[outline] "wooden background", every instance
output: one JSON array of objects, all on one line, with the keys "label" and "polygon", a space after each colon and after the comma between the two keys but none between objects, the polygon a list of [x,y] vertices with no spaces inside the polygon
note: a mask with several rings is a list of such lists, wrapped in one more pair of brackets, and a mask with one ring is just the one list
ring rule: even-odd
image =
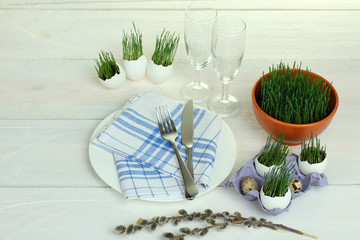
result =
[{"label": "wooden background", "polygon": [[[238,151],[237,161],[231,173],[236,171],[246,162],[257,153],[266,140],[267,135],[259,126],[253,115],[250,94],[255,82],[268,67],[281,61],[291,64],[296,61],[332,82],[339,94],[340,106],[331,125],[320,137],[327,147],[330,162],[325,173],[329,180],[329,186],[322,189],[314,188],[308,193],[296,199],[288,212],[275,217],[267,216],[256,202],[248,202],[236,196],[235,189],[219,187],[191,202],[157,203],[135,200],[126,202],[121,195],[103,183],[93,170],[88,160],[88,142],[94,128],[108,115],[122,106],[128,98],[142,91],[151,90],[175,99],[181,99],[179,88],[194,77],[194,70],[187,59],[183,38],[183,14],[185,8],[196,1],[150,1],[14,0],[2,0],[0,6],[0,239],[159,239],[162,232],[176,229],[168,225],[152,234],[144,230],[136,236],[118,237],[113,230],[116,225],[134,223],[138,217],[150,218],[155,215],[175,215],[178,209],[185,208],[191,211],[200,211],[209,208],[218,211],[240,211],[245,216],[263,217],[317,235],[322,239],[359,239],[360,160],[356,151],[360,146],[360,2],[355,0],[339,1],[333,0],[303,1],[259,0],[197,1],[210,4],[219,10],[219,15],[239,15],[247,22],[247,41],[246,50],[240,73],[230,86],[230,92],[241,100],[242,113],[234,117],[225,119],[236,136]],[[163,28],[180,33],[181,39],[171,79],[160,85],[153,84],[146,77],[139,81],[127,81],[119,90],[107,90],[98,83],[93,61],[100,50],[112,51],[119,62],[122,57],[121,39],[123,29],[129,31],[133,22],[142,30],[145,56],[149,59],[154,49],[155,37]],[[265,229],[257,230],[240,227],[233,227],[222,232],[212,231],[208,237],[230,239],[306,239],[290,233],[282,234]],[[219,92],[222,84],[216,78],[212,63],[202,73],[202,79]],[[299,147],[293,147],[293,153],[299,153]]]}]

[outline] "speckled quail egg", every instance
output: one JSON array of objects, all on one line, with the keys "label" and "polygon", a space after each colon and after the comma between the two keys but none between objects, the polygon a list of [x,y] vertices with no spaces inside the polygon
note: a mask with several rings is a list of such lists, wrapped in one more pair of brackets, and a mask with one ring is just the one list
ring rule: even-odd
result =
[{"label": "speckled quail egg", "polygon": [[258,184],[252,177],[248,176],[244,178],[243,178],[241,182],[241,193],[244,195],[248,194],[250,191],[255,190],[259,191],[259,187]]},{"label": "speckled quail egg", "polygon": [[300,180],[296,179],[295,179],[291,182],[290,186],[289,186],[291,191],[295,193],[297,193],[301,191],[302,189],[302,184]]}]

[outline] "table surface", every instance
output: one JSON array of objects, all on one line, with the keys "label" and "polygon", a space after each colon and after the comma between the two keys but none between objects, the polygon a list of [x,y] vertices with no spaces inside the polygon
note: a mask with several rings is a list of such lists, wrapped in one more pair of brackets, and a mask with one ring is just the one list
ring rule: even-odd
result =
[{"label": "table surface", "polygon": [[[159,239],[164,231],[177,231],[177,227],[165,226],[153,233],[142,231],[135,236],[120,237],[113,229],[120,224],[130,225],[140,217],[147,218],[160,215],[177,215],[177,210],[183,208],[191,212],[210,208],[216,211],[239,211],[245,216],[262,217],[316,235],[321,239],[359,239],[360,162],[355,150],[360,148],[360,84],[360,2],[355,0],[342,1],[330,0],[279,1],[253,0],[202,1],[217,7],[220,15],[240,15],[247,23],[247,46],[240,73],[230,85],[230,92],[241,100],[242,113],[234,117],[224,119],[236,136],[237,158],[231,173],[235,172],[257,153],[265,142],[267,135],[258,124],[252,111],[250,93],[255,82],[268,67],[281,61],[291,64],[295,61],[331,81],[339,93],[340,105],[332,123],[320,137],[327,147],[329,162],[326,172],[329,182],[327,188],[316,188],[294,200],[289,212],[274,216],[266,215],[260,208],[257,202],[249,202],[237,196],[233,187],[224,188],[223,183],[212,191],[191,201],[160,203],[137,200],[124,200],[122,195],[106,185],[96,174],[90,164],[88,154],[88,141],[95,127],[108,115],[119,108],[132,96],[142,91],[153,91],[172,98],[181,100],[179,89],[184,83],[193,79],[196,74],[187,59],[183,38],[183,15],[185,7],[195,1],[104,1],[64,0],[60,1],[26,0],[3,0],[0,4],[0,80],[2,85],[0,89],[0,235],[2,240],[42,239]],[[121,39],[123,29],[130,30],[133,20],[142,32],[145,56],[149,59],[153,50],[156,36],[164,28],[181,34],[181,40],[174,64],[173,74],[167,82],[158,85],[151,83],[146,76],[139,81],[126,81],[120,89],[110,91],[99,84],[94,67],[94,60],[100,50],[112,51],[118,60],[122,57]],[[292,233],[281,233],[270,230],[234,226],[222,232],[212,230],[208,237],[230,239],[307,239]],[[219,92],[221,86],[211,64],[202,71],[202,79]],[[292,147],[293,153],[299,153],[299,147]],[[191,223],[194,228],[202,223]]]}]

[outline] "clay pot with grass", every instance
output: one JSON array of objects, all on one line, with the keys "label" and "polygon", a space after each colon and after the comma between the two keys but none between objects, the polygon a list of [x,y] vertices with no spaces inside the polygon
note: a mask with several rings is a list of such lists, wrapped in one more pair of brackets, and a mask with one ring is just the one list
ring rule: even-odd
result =
[{"label": "clay pot with grass", "polygon": [[291,145],[300,145],[303,139],[308,140],[312,134],[320,135],[325,130],[333,119],[339,105],[339,97],[332,83],[307,69],[303,70],[300,66],[296,67],[295,62],[292,68],[281,63],[276,67],[272,67],[268,73],[263,75],[255,84],[252,91],[252,101],[254,114],[259,124],[267,133],[275,136],[281,132],[285,134],[284,144]]}]

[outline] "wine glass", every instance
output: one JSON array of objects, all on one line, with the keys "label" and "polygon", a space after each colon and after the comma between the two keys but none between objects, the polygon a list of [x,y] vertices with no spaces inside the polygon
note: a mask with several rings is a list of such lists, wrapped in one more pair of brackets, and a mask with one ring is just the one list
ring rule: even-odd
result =
[{"label": "wine glass", "polygon": [[246,23],[241,18],[232,16],[225,16],[217,18],[214,24],[213,28],[212,47],[212,52],[213,62],[218,79],[222,81],[222,94],[211,98],[208,102],[208,108],[222,116],[235,116],[240,110],[240,105],[237,98],[228,94],[228,84],[237,76],[242,61],[245,49]]},{"label": "wine glass", "polygon": [[208,85],[200,81],[200,71],[208,65],[211,59],[211,48],[213,24],[217,16],[217,11],[209,5],[205,4],[191,4],[185,11],[185,22],[184,35],[186,50],[189,59],[192,66],[195,68],[196,72],[195,80],[181,87],[180,91],[183,98],[188,99],[192,99],[196,102],[205,101],[211,96],[211,90]]}]

